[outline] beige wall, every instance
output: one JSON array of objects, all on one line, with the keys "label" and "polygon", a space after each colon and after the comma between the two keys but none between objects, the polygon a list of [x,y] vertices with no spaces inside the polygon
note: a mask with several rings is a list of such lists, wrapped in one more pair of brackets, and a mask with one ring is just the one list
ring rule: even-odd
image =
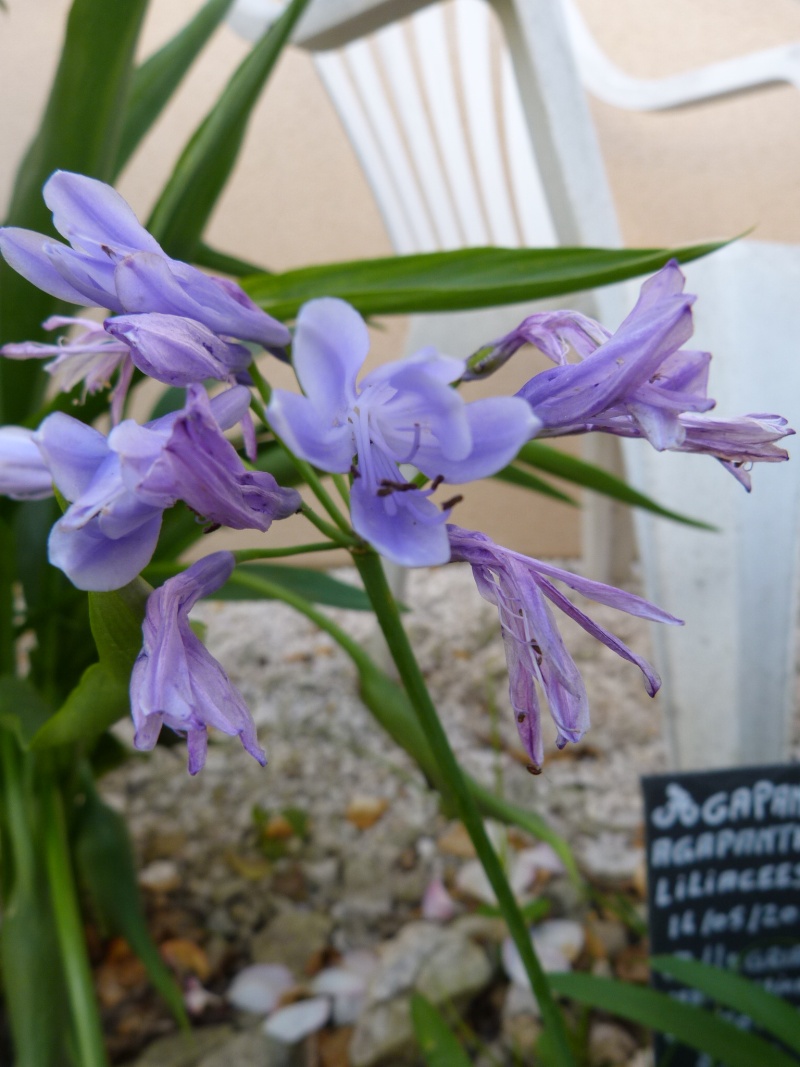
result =
[{"label": "beige wall", "polygon": [[[752,227],[762,238],[800,241],[800,140],[800,93],[789,87],[776,88],[667,115],[632,114],[591,102],[626,242],[641,245],[667,245],[739,233]],[[208,236],[211,243],[277,270],[309,263],[390,253],[389,241],[356,160],[306,55],[291,50],[283,57],[270,88],[256,111],[239,165],[213,219]],[[800,38],[800,3],[790,0],[596,0],[580,0],[598,42],[618,65],[635,76],[656,76]],[[68,0],[10,0],[0,21],[0,210],[6,205],[14,171],[42,107],[57,56]],[[143,218],[187,134],[213,100],[246,47],[225,28],[215,38],[118,185]],[[464,525],[488,525],[495,536],[534,554],[574,554],[580,546],[576,514],[565,506],[515,493],[499,496],[493,491],[488,496],[471,493],[456,518]],[[143,55],[164,42],[200,4],[198,0],[153,0],[143,36]],[[384,359],[401,352],[405,323],[393,319],[374,332],[375,358]],[[307,536],[292,529],[301,520],[289,520],[275,537]]]}]

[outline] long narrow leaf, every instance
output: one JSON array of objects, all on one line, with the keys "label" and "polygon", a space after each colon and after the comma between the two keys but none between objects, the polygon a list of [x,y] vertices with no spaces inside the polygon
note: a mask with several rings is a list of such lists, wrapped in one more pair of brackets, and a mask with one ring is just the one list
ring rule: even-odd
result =
[{"label": "long narrow leaf", "polygon": [[137,68],[134,74],[114,171],[115,176],[121,171],[170,98],[192,64],[230,8],[232,0],[208,0],[188,24],[172,39]]},{"label": "long narrow leaf", "polygon": [[[672,258],[685,262],[705,255],[723,246],[719,241],[671,250],[562,248],[528,249],[478,248],[361,260],[303,268],[278,274],[255,275],[242,282],[250,297],[277,318],[293,318],[303,302],[318,296],[337,296],[348,300],[364,315],[396,314],[460,310],[517,303],[589,289],[655,271]],[[493,339],[477,337],[475,348]]]},{"label": "long narrow leaf", "polygon": [[252,264],[239,258],[212,248],[201,241],[196,248],[193,258],[195,264],[217,273],[232,275],[239,277],[256,273],[270,273],[263,268]]},{"label": "long narrow leaf", "polygon": [[582,486],[601,494],[683,524],[707,530],[715,530],[713,526],[665,508],[649,497],[630,487],[627,483],[597,466],[560,450],[533,440],[522,447],[517,459],[535,468]]},{"label": "long narrow leaf", "polygon": [[675,1037],[680,1042],[706,1053],[728,1067],[796,1067],[796,1060],[754,1034],[745,1032],[708,1011],[677,1001],[665,993],[631,984],[580,973],[561,973],[548,975],[553,990],[557,994]]},{"label": "long narrow leaf", "polygon": [[671,977],[702,992],[720,1004],[742,1013],[749,1017],[757,1027],[769,1032],[796,1052],[800,1053],[800,1012],[786,1001],[766,991],[762,986],[732,971],[711,966],[698,961],[671,956],[658,956],[651,959],[651,967],[660,973]]},{"label": "long narrow leaf", "polygon": [[519,486],[550,497],[571,506],[578,506],[578,502],[543,479],[539,478],[513,463],[492,476],[501,481]]},{"label": "long narrow leaf", "polygon": [[251,113],[273,69],[282,49],[309,0],[292,0],[286,10],[261,38],[237,69],[217,102],[187,143],[150,217],[148,228],[172,255],[184,259],[193,257],[208,220],[234,166]]},{"label": "long narrow leaf", "polygon": [[421,1049],[426,1067],[470,1067],[470,1061],[466,1053],[438,1010],[425,998],[418,994],[413,994],[411,1002],[411,1013],[414,1032]]},{"label": "long narrow leaf", "polygon": [[[105,180],[112,178],[132,69],[134,49],[148,1],[73,0],[61,56],[41,125],[17,172],[7,223],[52,234],[49,212],[41,198],[41,186],[53,170],[60,168],[78,171]],[[19,341],[40,336],[40,324],[57,304],[52,297],[35,289],[0,259],[0,341]],[[3,361],[0,370],[1,401],[0,422],[20,423],[38,404],[46,376],[38,361]]]}]

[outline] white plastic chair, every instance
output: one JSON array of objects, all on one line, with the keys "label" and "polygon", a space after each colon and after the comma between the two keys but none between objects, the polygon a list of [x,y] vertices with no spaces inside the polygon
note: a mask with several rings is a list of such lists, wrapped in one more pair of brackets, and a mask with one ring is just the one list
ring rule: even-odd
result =
[{"label": "white plastic chair", "polygon": [[[571,0],[492,0],[508,49],[497,56],[489,48],[488,6],[480,0],[315,0],[298,28],[295,42],[314,51],[318,68],[367,175],[397,252],[479,245],[620,244],[615,214],[580,78],[597,95],[614,105],[645,110],[680,106],[782,79],[798,84],[798,49],[795,45],[649,82],[624,75],[600,52]],[[672,763],[681,767],[781,760],[786,742],[791,703],[789,635],[793,632],[796,581],[795,544],[799,481],[783,467],[758,471],[751,499],[716,464],[694,457],[656,455],[643,442],[625,442],[626,470],[634,483],[679,510],[697,514],[723,527],[720,535],[696,532],[637,515],[637,531],[648,596],[688,620],[685,631],[662,627],[656,636],[664,685]],[[731,414],[778,409],[800,426],[800,415],[785,399],[800,395],[799,362],[789,350],[800,323],[793,311],[797,250],[744,243],[688,270],[700,290],[698,341],[716,354],[712,382],[721,412]],[[455,354],[468,354],[476,340],[499,335],[526,312],[519,308],[459,315],[429,316],[412,326],[409,348],[436,342]],[[610,579],[629,555],[614,506],[591,496],[586,511],[584,546],[587,570],[595,577]],[[606,287],[580,305],[613,328],[629,309],[636,285]],[[777,357],[770,378],[784,381],[779,397],[756,404],[750,386],[764,369],[761,357],[766,347]],[[609,467],[619,463],[615,439],[597,437],[588,456]],[[240,20],[275,0],[239,0],[234,17]],[[749,276],[755,260],[768,288],[759,302]],[[731,337],[725,327],[735,312],[744,325]],[[759,537],[769,538],[769,553],[758,551]],[[770,610],[755,612],[766,597]]]}]

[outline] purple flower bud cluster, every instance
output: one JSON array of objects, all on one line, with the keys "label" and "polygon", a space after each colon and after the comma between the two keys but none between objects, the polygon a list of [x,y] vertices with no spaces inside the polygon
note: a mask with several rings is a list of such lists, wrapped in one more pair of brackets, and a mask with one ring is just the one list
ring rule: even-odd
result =
[{"label": "purple flower bud cluster", "polygon": [[[486,536],[447,523],[459,496],[433,500],[441,484],[460,485],[498,473],[530,438],[596,431],[647,439],[655,448],[710,453],[749,488],[749,463],[787,459],[777,442],[793,432],[778,415],[761,414],[723,420],[708,415],[715,402],[707,396],[710,355],[684,347],[692,335],[692,296],[684,293],[684,278],[674,261],[645,283],[633,310],[615,333],[572,310],[536,314],[465,362],[428,348],[359,376],[370,346],[367,327],[356,310],[337,298],[314,299],[300,309],[294,335],[255,305],[238,286],[168,257],[114,189],[92,179],[57,171],[44,187],[56,228],[68,245],[25,230],[0,228],[0,250],[9,264],[40,288],[65,301],[102,307],[113,313],[102,324],[83,318],[52,317],[45,328],[75,327],[78,333],[55,344],[14,343],[0,350],[9,359],[53,357],[47,368],[64,391],[81,382],[92,393],[119,377],[111,397],[112,427],[108,435],[62,412],[49,415],[35,432],[17,427],[0,428],[0,491],[17,500],[40,499],[56,487],[68,506],[50,534],[49,557],[82,590],[115,590],[132,580],[153,558],[165,510],[182,500],[208,524],[263,531],[301,507],[297,491],[280,487],[270,474],[248,468],[224,432],[241,422],[248,456],[255,460],[255,434],[249,411],[251,343],[280,355],[292,340],[292,362],[302,393],[273,389],[265,414],[270,429],[295,456],[326,472],[349,476],[352,531],[390,560],[407,567],[469,562],[480,594],[498,607],[508,663],[512,707],[533,771],[543,763],[541,699],[545,698],[557,728],[559,746],[579,740],[588,726],[588,701],[583,682],[552,618],[552,604],[643,672],[651,696],[661,683],[648,664],[572,604],[553,579],[596,601],[657,622],[679,622],[642,599],[499,547]],[[132,672],[131,697],[137,747],[152,748],[163,724],[188,736],[190,773],[204,765],[208,726],[239,736],[246,750],[263,763],[252,720],[238,691],[189,628],[188,613],[197,600],[223,586],[235,566],[231,553],[217,552],[164,583],[148,600],[143,649]],[[527,343],[537,346],[555,365],[532,378],[514,395],[466,401],[457,386],[492,372]],[[125,396],[135,367],[155,380],[187,389],[183,408],[142,425],[125,416]],[[211,400],[201,383],[211,378],[229,386]]]}]

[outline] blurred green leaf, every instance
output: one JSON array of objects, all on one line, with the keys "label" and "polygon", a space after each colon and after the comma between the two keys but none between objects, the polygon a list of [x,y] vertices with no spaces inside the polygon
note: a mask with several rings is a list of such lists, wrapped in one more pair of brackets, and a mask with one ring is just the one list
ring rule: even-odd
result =
[{"label": "blurred green leaf", "polygon": [[213,595],[213,599],[228,600],[265,598],[258,579],[273,583],[301,596],[313,603],[360,611],[368,611],[372,608],[366,593],[359,587],[340,581],[324,571],[298,567],[253,563],[239,566],[225,585]]},{"label": "blurred green leaf", "polygon": [[711,531],[717,529],[706,523],[664,508],[651,498],[630,487],[626,482],[597,466],[561,450],[536,441],[531,441],[524,445],[518,454],[517,461],[587,488],[601,494],[683,524]]},{"label": "blurred green leaf", "polygon": [[104,931],[124,938],[145,966],[152,983],[167,1003],[176,1019],[187,1029],[188,1025],[180,991],[149,934],[138,889],[135,862],[125,819],[100,800],[88,775],[84,779],[86,789],[85,800],[76,824],[74,836],[74,852],[78,874],[87,890],[95,913]]},{"label": "blurred green leaf", "polygon": [[3,993],[15,1047],[15,1067],[63,1067],[74,1062],[65,1046],[65,1036],[68,1032],[67,995],[61,963],[61,958],[45,873],[38,871],[35,883],[22,892],[17,888],[4,903],[2,933],[0,940],[0,960],[5,978]]},{"label": "blurred green leaf", "polygon": [[[105,180],[112,178],[132,70],[133,54],[148,1],[73,0],[61,57],[40,126],[18,169],[6,224],[53,234],[50,214],[41,197],[42,184],[56,168],[73,170]],[[42,337],[40,324],[59,303],[33,287],[0,259],[0,341],[17,341]],[[3,361],[0,365],[0,423],[23,423],[25,416],[39,405],[46,378],[39,361]]]},{"label": "blurred green leaf", "polygon": [[671,956],[656,956],[651,959],[651,968],[702,992],[712,999],[749,1017],[757,1027],[769,1032],[796,1052],[800,1053],[800,1011],[788,1002],[768,992],[759,984],[729,970],[713,967],[698,961]]},{"label": "blurred green leaf", "polygon": [[796,1067],[796,1060],[755,1035],[744,1031],[708,1011],[681,1002],[656,990],[582,973],[559,973],[547,975],[552,989],[557,994],[674,1037],[680,1042],[705,1053],[729,1067]]},{"label": "blurred green leaf", "polygon": [[516,464],[511,464],[492,476],[501,481],[520,486],[534,492],[542,494],[574,507],[578,506],[578,502],[543,479],[539,478]]},{"label": "blurred green leaf", "polygon": [[36,690],[28,681],[12,676],[0,677],[0,727],[11,730],[22,748],[28,748],[32,739],[37,732],[51,716],[52,710]]},{"label": "blurred green leaf", "polygon": [[208,0],[189,23],[160,49],[139,66],[133,74],[123,128],[120,137],[119,149],[114,169],[114,176],[120,172],[169,100],[192,64],[230,8],[232,0]]},{"label": "blurred green leaf", "polygon": [[141,578],[137,578],[121,589],[109,592],[89,592],[90,623],[101,663],[107,670],[110,676],[127,686],[133,665],[142,645],[142,627],[148,595],[152,592],[152,587]]},{"label": "blurred green leaf", "polygon": [[102,664],[96,662],[84,671],[80,681],[57,712],[49,718],[33,737],[30,743],[30,749],[38,750],[64,744],[92,741],[129,712],[129,695],[128,684],[112,676]]},{"label": "blurred green leaf", "polygon": [[411,999],[411,1013],[413,1028],[427,1067],[470,1067],[470,1060],[454,1033],[450,1029],[441,1014],[433,1004],[421,995],[414,993]]},{"label": "blurred green leaf", "polygon": [[195,250],[193,261],[196,265],[218,273],[239,277],[256,273],[271,273],[263,268],[213,248],[201,241]]},{"label": "blurred green leaf", "polygon": [[[533,249],[476,248],[362,260],[303,268],[283,273],[246,277],[241,284],[256,303],[278,319],[293,318],[304,301],[321,296],[338,296],[352,303],[365,316],[460,310],[517,303],[589,289],[655,271],[672,258],[685,262],[701,257],[723,246],[721,241],[670,250],[557,248]],[[488,339],[476,338],[476,348]]]},{"label": "blurred green leaf", "polygon": [[[533,924],[541,921],[548,916],[552,908],[552,902],[547,898],[538,898],[520,906],[520,910],[526,922]],[[476,909],[477,913],[489,917],[504,918],[502,911],[499,907],[481,903]]]},{"label": "blurred green leaf", "polygon": [[192,136],[183,151],[150,216],[148,228],[171,255],[186,260],[194,258],[203,231],[234,166],[251,113],[291,32],[309,0],[293,0],[284,12],[255,45],[236,71],[212,109]]}]

